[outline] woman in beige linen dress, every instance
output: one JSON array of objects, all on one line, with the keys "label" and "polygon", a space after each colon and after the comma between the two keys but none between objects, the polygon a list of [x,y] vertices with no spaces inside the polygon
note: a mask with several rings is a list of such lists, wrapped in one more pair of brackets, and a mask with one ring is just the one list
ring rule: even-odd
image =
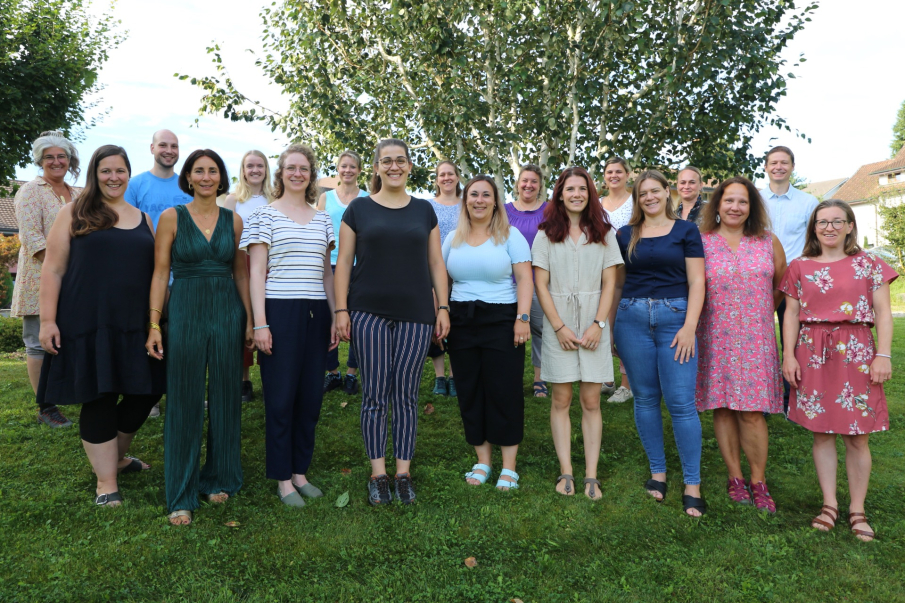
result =
[{"label": "woman in beige linen dress", "polygon": [[532,262],[535,269],[535,283],[538,299],[544,311],[544,330],[550,335],[543,340],[541,379],[552,383],[551,426],[554,444],[561,467],[556,489],[565,496],[574,494],[571,458],[571,424],[569,416],[573,382],[580,381],[579,397],[582,407],[582,428],[586,458],[585,494],[595,501],[602,496],[596,476],[602,437],[600,399],[601,383],[613,380],[613,364],[607,318],[613,300],[617,267],[623,263],[614,232],[604,214],[591,178],[583,168],[570,167],[560,175],[532,248]]}]

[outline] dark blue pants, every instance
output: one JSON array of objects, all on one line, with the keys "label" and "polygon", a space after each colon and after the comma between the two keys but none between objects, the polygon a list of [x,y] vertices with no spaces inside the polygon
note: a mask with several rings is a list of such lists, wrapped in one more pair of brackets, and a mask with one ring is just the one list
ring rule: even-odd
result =
[{"label": "dark blue pants", "polygon": [[323,378],[330,339],[331,314],[326,300],[291,299],[266,299],[265,306],[267,319],[272,335],[272,355],[260,353],[259,358],[264,396],[266,427],[266,477],[277,480],[289,480],[293,474],[305,474],[310,466],[315,442],[315,430],[319,417],[323,396]]}]

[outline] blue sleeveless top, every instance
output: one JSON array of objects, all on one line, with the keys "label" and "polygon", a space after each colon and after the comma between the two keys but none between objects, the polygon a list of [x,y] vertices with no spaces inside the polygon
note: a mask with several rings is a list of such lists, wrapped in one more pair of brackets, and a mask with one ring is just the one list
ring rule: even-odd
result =
[{"label": "blue sleeveless top", "polygon": [[[330,190],[326,192],[325,209],[331,219],[333,226],[333,231],[335,234],[336,244],[330,252],[330,259],[331,265],[335,266],[338,258],[340,227],[343,215],[349,205],[343,205],[340,201],[335,190]],[[366,197],[370,194],[359,188],[358,197]]]}]

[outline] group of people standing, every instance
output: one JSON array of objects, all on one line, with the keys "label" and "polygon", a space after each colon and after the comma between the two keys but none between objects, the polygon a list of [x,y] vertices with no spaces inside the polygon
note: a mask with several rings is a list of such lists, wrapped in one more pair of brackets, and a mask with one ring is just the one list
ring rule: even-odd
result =
[{"label": "group of people standing", "polygon": [[[657,170],[632,172],[624,159],[613,157],[604,166],[605,197],[582,167],[568,167],[557,178],[548,201],[542,168],[525,165],[515,181],[515,202],[506,204],[492,177],[480,174],[463,185],[457,164],[445,160],[436,167],[436,197],[421,200],[406,193],[412,162],[406,142],[385,138],[375,148],[369,193],[357,188],[363,160],[351,150],[337,158],[339,187],[317,197],[318,161],[310,147],[293,143],[279,156],[271,184],[267,157],[255,150],[244,155],[235,193],[231,194],[226,166],[214,150],[195,150],[175,176],[179,143],[165,130],[153,136],[154,169],[133,179],[126,151],[110,144],[99,148],[89,162],[85,189],[77,196],[61,180],[79,166],[74,147],[57,132],[44,133],[34,144],[35,163],[45,172],[16,196],[23,241],[17,297],[39,292],[40,302],[19,310],[41,414],[59,412],[55,405],[81,404],[80,435],[97,477],[97,505],[120,504],[117,473],[150,468],[127,454],[130,442],[160,397],[166,392],[165,475],[170,522],[189,524],[200,497],[223,504],[243,485],[240,458],[241,400],[252,396],[247,370],[257,349],[266,411],[266,471],[284,504],[299,507],[323,493],[307,479],[324,391],[362,389],[361,430],[372,470],[367,492],[371,505],[416,501],[412,471],[418,420],[418,392],[426,357],[435,361],[435,392],[457,397],[465,434],[478,462],[464,476],[470,485],[483,485],[492,475],[492,446],[501,447],[498,490],[518,489],[516,460],[524,429],[525,344],[531,339],[535,397],[551,396],[551,430],[560,468],[556,492],[574,495],[569,408],[578,382],[585,458],[584,494],[593,501],[603,497],[596,470],[602,442],[601,392],[613,403],[634,399],[635,422],[651,468],[644,489],[659,502],[668,494],[660,399],[670,413],[683,473],[683,508],[689,516],[702,516],[700,412],[713,410],[714,430],[728,471],[727,494],[733,501],[776,512],[765,477],[768,441],[765,414],[783,412],[783,375],[790,386],[789,418],[814,432],[814,458],[825,500],[813,527],[831,530],[837,518],[835,436],[841,434],[847,449],[850,527],[862,541],[874,538],[863,511],[870,469],[868,434],[890,426],[882,385],[890,376],[891,317],[888,286],[896,272],[858,247],[854,214],[843,201],[818,201],[789,185],[795,158],[787,147],[776,147],[765,156],[769,188],[759,191],[743,176],[727,179],[703,202],[701,171],[689,165],[678,173],[679,207],[674,206],[669,181]],[[205,407],[210,418],[206,463],[198,470]],[[772,316],[779,308],[784,359],[780,368]],[[391,406],[394,467],[392,480],[385,461]],[[340,376],[337,345],[351,341],[346,376]],[[618,355],[622,382],[616,389],[613,358]],[[742,476],[741,451],[750,464],[750,480]]]}]

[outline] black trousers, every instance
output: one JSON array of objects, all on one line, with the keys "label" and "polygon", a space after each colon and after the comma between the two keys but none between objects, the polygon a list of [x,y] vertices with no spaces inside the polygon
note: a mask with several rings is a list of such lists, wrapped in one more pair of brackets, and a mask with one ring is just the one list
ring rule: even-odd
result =
[{"label": "black trousers", "polygon": [[161,395],[122,395],[122,401],[118,402],[120,395],[116,393],[108,393],[95,400],[81,404],[79,424],[79,430],[81,439],[91,444],[101,444],[117,438],[119,432],[129,434],[137,432],[147,419],[152,407],[160,400]]},{"label": "black trousers", "polygon": [[474,446],[488,442],[495,445],[510,446],[520,444],[524,434],[524,402],[523,385],[525,354],[525,345],[514,346],[514,329],[517,313],[517,304],[490,304],[479,301],[450,303],[450,319],[451,325],[448,341],[450,362],[456,381],[460,411],[467,443]]},{"label": "black trousers", "polygon": [[315,442],[315,430],[321,410],[323,395],[323,381],[330,338],[331,314],[326,300],[291,299],[266,299],[265,304],[266,315],[272,336],[272,355],[259,354],[265,409],[266,459],[266,476],[271,479],[289,480],[293,474],[305,474],[310,466]]}]

